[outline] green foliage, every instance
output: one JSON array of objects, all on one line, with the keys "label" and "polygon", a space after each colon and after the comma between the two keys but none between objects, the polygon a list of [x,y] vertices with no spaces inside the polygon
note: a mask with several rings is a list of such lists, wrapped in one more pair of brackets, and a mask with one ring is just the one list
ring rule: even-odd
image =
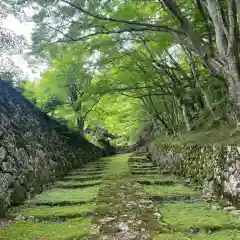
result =
[{"label": "green foliage", "polygon": [[52,223],[46,222],[38,223],[21,221],[8,226],[4,231],[1,231],[0,236],[2,240],[7,240],[11,239],[20,240],[28,240],[32,238],[48,239],[57,240],[68,240],[73,239],[78,237],[82,239],[86,236],[88,232],[87,232],[90,225],[90,219],[77,218],[71,219],[61,224]]},{"label": "green foliage", "polygon": [[237,230],[221,230],[223,231],[216,232],[209,235],[210,234],[205,233],[201,233],[196,235],[178,232],[179,233],[167,233],[159,234],[158,236],[154,237],[154,240],[162,240],[160,239],[169,240],[176,240],[174,239],[183,240],[203,240],[201,239],[208,240],[230,240],[239,238],[239,231]]},{"label": "green foliage", "polygon": [[60,203],[66,201],[72,203],[83,201],[91,201],[95,198],[98,191],[98,186],[93,186],[95,187],[90,187],[82,189],[55,189],[46,191],[40,195],[36,196],[36,197],[29,201],[29,204],[33,204],[37,203],[41,204],[42,203]]},{"label": "green foliage", "polygon": [[[222,120],[230,125],[234,125],[238,122],[239,112],[229,97],[228,80],[222,71],[218,72],[210,62],[227,62],[222,58],[211,59],[218,55],[215,33],[216,26],[211,22],[211,15],[207,8],[189,0],[170,1],[185,13],[177,18],[173,8],[169,7],[169,1],[137,1],[98,0],[72,1],[62,1],[28,0],[25,4],[36,3],[40,7],[35,12],[33,19],[36,24],[32,37],[33,41],[32,53],[48,61],[50,68],[43,73],[39,85],[35,88],[33,93],[25,88],[25,95],[31,99],[33,94],[37,105],[50,114],[68,121],[69,126],[76,129],[90,140],[97,144],[95,130],[103,126],[106,131],[118,137],[112,141],[117,145],[123,145],[133,143],[150,136],[150,134],[180,136],[182,132],[197,130],[202,127],[207,119]],[[223,13],[227,13],[227,1],[221,1]],[[21,1],[15,0],[14,11],[22,5]],[[185,16],[188,23],[184,25],[182,20]]]},{"label": "green foliage", "polygon": [[58,181],[55,186],[58,187],[66,188],[70,188],[73,187],[71,188],[77,187],[81,188],[82,185],[86,186],[87,185],[92,185],[96,184],[96,185],[101,183],[103,181],[101,180],[93,180],[85,181],[81,183],[78,181],[74,181],[74,178],[73,181]]},{"label": "green foliage", "polygon": [[61,217],[74,218],[75,216],[79,216],[79,214],[90,213],[88,212],[93,212],[93,205],[92,203],[87,203],[87,204],[68,206],[50,206],[52,207],[45,206],[41,206],[34,208],[23,208],[22,211],[21,211],[24,216],[29,217],[34,216],[35,218],[44,219],[54,219]]},{"label": "green foliage", "polygon": [[227,229],[232,228],[232,226],[238,227],[240,223],[238,217],[232,216],[232,214],[222,211],[211,209],[211,205],[206,204],[206,202],[187,203],[181,202],[174,203],[164,204],[162,212],[165,218],[165,222],[178,232],[191,227],[194,228],[198,228],[202,230],[202,231],[210,229]]},{"label": "green foliage", "polygon": [[38,90],[38,85],[32,82],[28,81],[22,81],[19,85],[18,87],[26,98],[30,100],[31,102],[36,103],[37,99],[36,94],[37,88]]},{"label": "green foliage", "polygon": [[[128,159],[130,156],[130,154],[121,154],[123,155],[118,155],[111,157],[107,158],[109,159],[109,163],[106,170],[106,175],[115,176],[113,175],[119,176],[123,174],[129,173],[128,160]],[[107,159],[106,157],[105,159]]]},{"label": "green foliage", "polygon": [[164,197],[179,196],[198,196],[199,194],[199,193],[191,189],[180,184],[177,184],[173,186],[148,186],[144,187],[145,191],[149,193],[152,196],[160,196]]}]

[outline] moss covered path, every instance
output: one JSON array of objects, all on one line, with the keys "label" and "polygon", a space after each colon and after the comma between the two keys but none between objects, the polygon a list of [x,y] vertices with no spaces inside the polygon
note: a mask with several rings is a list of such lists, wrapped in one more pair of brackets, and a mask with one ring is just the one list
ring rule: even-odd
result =
[{"label": "moss covered path", "polygon": [[60,181],[56,182],[52,187],[19,207],[12,209],[7,216],[12,219],[0,232],[0,240],[76,240],[93,239],[112,240],[116,239],[129,240],[134,239],[142,240],[147,239],[162,240],[191,240],[229,240],[240,239],[240,216],[221,210],[217,210],[212,203],[208,203],[202,200],[200,193],[187,187],[176,177],[169,175],[161,175],[156,167],[149,161],[145,155],[134,154],[134,155],[127,154],[103,158],[71,172]]}]

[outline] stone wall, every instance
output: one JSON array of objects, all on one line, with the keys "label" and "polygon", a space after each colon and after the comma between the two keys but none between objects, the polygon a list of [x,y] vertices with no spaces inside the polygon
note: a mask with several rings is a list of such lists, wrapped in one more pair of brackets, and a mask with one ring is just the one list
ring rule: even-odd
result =
[{"label": "stone wall", "polygon": [[67,127],[43,113],[23,97],[19,91],[13,88],[6,82],[0,80],[0,216],[4,215],[4,213],[9,206],[20,204],[25,198],[31,198],[34,194],[42,191],[44,184],[51,182],[63,175],[71,169],[80,166],[85,162],[95,159],[103,155],[103,150],[95,146],[87,141],[82,137],[75,133],[70,131]]},{"label": "stone wall", "polygon": [[200,185],[205,189],[213,191],[219,195],[224,195],[236,200],[240,199],[240,147],[236,146],[210,145],[167,145],[169,146],[158,145],[153,142],[141,149],[141,151],[148,151],[151,153],[153,160],[161,169],[184,177]]}]

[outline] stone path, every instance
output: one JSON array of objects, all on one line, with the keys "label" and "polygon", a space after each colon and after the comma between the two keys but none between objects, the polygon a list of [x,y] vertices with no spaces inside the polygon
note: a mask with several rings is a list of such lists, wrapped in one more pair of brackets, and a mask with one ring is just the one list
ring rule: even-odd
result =
[{"label": "stone path", "polygon": [[133,239],[140,240],[213,240],[229,240],[240,239],[240,218],[237,211],[228,212],[231,208],[222,209],[215,203],[205,201],[200,193],[182,184],[180,179],[170,175],[160,173],[158,169],[150,162],[144,154],[137,154],[131,155],[127,154],[104,158],[86,165],[82,168],[73,171],[60,181],[56,182],[52,187],[19,207],[12,209],[8,214],[8,223],[0,232],[0,240],[81,240],[129,240]]}]

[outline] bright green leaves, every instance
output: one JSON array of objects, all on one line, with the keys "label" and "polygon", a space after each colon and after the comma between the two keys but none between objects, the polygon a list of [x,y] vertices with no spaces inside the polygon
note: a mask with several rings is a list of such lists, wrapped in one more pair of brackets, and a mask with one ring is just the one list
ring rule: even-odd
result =
[{"label": "bright green leaves", "polygon": [[110,94],[103,97],[97,106],[95,110],[90,113],[87,119],[87,121],[90,125],[94,125],[99,122],[102,122],[107,129],[113,134],[116,134],[122,137],[116,141],[119,142],[128,141],[132,132],[132,129],[136,130],[138,127],[138,121],[136,122],[137,113],[140,106],[136,100],[132,100],[130,101],[128,97],[117,94]]},{"label": "bright green leaves", "polygon": [[[222,85],[207,74],[208,70],[202,67],[203,63],[194,52],[191,41],[187,39],[187,33],[178,35],[169,33],[166,27],[181,31],[179,18],[173,15],[167,5],[163,6],[162,1],[100,0],[87,0],[79,1],[75,0],[50,2],[39,0],[38,3],[43,7],[35,18],[37,26],[34,36],[35,50],[41,50],[50,60],[50,68],[42,74],[42,79],[36,92],[38,106],[47,103],[51,103],[53,99],[59,99],[63,104],[57,106],[51,113],[69,120],[69,125],[74,126],[76,119],[84,118],[85,127],[104,125],[110,132],[122,136],[117,141],[130,141],[138,135],[138,130],[143,130],[146,125],[172,133],[176,133],[182,129],[190,129],[195,123],[195,119],[201,116],[207,105],[211,113],[211,102],[220,98]],[[207,38],[206,30],[207,24],[203,20],[203,16],[198,6],[190,0],[180,0],[175,2],[200,36],[200,43],[203,36]],[[196,67],[196,74],[194,75],[191,69],[193,61]],[[192,63],[187,51],[191,51]],[[209,92],[214,93],[208,98]],[[181,48],[183,43],[186,48]],[[162,27],[167,31],[161,31]],[[197,81],[201,81],[200,87]],[[210,104],[206,104],[208,99]],[[60,42],[64,44],[55,44]]]}]

